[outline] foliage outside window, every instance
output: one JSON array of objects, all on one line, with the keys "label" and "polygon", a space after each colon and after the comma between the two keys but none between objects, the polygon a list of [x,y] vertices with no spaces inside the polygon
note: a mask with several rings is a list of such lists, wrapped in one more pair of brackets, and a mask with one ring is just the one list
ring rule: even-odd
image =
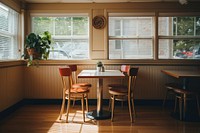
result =
[{"label": "foliage outside window", "polygon": [[19,14],[15,11],[1,3],[0,4],[0,60],[15,60],[20,58],[20,55],[18,51],[18,24]]},{"label": "foliage outside window", "polygon": [[32,32],[39,34],[43,33],[45,31],[49,31],[52,35],[53,41],[54,39],[53,49],[54,50],[50,51],[49,59],[59,59],[63,60],[70,59],[88,59],[89,57],[89,21],[88,16],[84,15],[80,16],[66,16],[61,16],[57,15],[56,17],[52,16],[53,17],[45,16],[33,15],[32,18]]},{"label": "foliage outside window", "polygon": [[200,57],[200,17],[192,16],[179,16],[167,17],[163,16],[165,17],[159,17],[159,59],[199,59]]},{"label": "foliage outside window", "polygon": [[112,14],[109,18],[109,59],[153,59],[153,36],[154,32],[153,21],[153,17],[147,17],[143,16],[139,17],[130,16],[124,17],[112,16]]}]

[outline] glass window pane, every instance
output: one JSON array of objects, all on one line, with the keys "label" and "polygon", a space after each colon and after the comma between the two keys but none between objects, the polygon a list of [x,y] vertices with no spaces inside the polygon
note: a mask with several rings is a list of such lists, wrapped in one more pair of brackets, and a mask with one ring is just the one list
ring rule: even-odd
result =
[{"label": "glass window pane", "polygon": [[140,39],[136,39],[132,40],[122,40],[120,41],[121,45],[121,49],[117,48],[116,49],[116,45],[119,45],[119,41],[117,40],[110,40],[109,43],[109,59],[151,59],[153,58],[152,53],[153,53],[152,44],[152,40],[150,39],[144,39],[146,40]]},{"label": "glass window pane", "polygon": [[89,22],[88,24],[88,18],[86,17],[73,17],[73,35],[88,35],[88,29],[89,25],[88,27]]},{"label": "glass window pane", "polygon": [[[32,20],[33,20],[32,31],[38,34],[42,33],[47,30],[50,30],[50,34],[51,33],[54,40],[53,50],[50,51],[50,54],[49,59],[88,59],[89,57],[89,24],[88,17],[74,17],[68,16],[70,17],[65,16],[67,17],[33,17]],[[45,28],[41,28],[45,25],[49,25]]]},{"label": "glass window pane", "polygon": [[71,21],[71,17],[56,17],[55,20],[55,35],[71,35],[71,28],[72,24]]},{"label": "glass window pane", "polygon": [[172,39],[160,39],[159,42],[159,58],[162,59],[200,59],[200,39],[196,40],[197,39],[189,39],[185,40],[181,39],[182,40]]},{"label": "glass window pane", "polygon": [[138,29],[138,36],[152,36],[152,28],[153,30],[152,25],[152,18],[150,17],[140,17],[142,18],[138,18],[138,27],[137,25]]},{"label": "glass window pane", "polygon": [[196,35],[200,35],[200,17],[196,17]]},{"label": "glass window pane", "polygon": [[43,34],[44,31],[49,31],[52,35],[54,32],[53,28],[54,24],[53,26],[53,21],[54,21],[52,17],[32,17],[32,32],[39,34]]},{"label": "glass window pane", "polygon": [[88,59],[89,57],[88,50],[89,52],[88,40],[86,39],[78,39],[74,40],[70,39],[65,39],[67,40],[54,40],[55,44],[54,45],[54,49],[50,51],[49,59]]},{"label": "glass window pane", "polygon": [[121,35],[126,36],[136,36],[137,34],[137,19],[133,18],[124,18],[123,21],[123,25],[122,30],[123,28],[123,34]]},{"label": "glass window pane", "polygon": [[18,48],[18,31],[19,23],[18,25],[19,14],[15,11],[4,5],[5,4],[0,3],[0,38],[0,60],[15,60],[20,58],[20,54]]},{"label": "glass window pane", "polygon": [[[153,37],[152,39],[153,33],[153,17],[109,17],[109,59],[153,59]],[[116,40],[114,39],[117,38]]]}]

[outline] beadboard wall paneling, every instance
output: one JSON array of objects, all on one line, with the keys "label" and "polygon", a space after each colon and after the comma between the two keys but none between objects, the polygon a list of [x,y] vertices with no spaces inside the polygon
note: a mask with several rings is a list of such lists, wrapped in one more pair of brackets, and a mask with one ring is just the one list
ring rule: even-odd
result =
[{"label": "beadboard wall paneling", "polygon": [[[58,71],[58,67],[60,66],[41,66],[37,67],[33,67],[25,68],[25,88],[24,86],[25,92],[25,98],[32,99],[61,99],[62,97],[62,89],[60,77]],[[180,82],[179,80],[168,76],[160,72],[163,69],[197,69],[197,67],[189,66],[145,66],[141,65],[143,66],[136,66],[140,68],[139,69],[135,91],[135,98],[138,99],[163,99],[164,95],[166,91],[164,85],[167,82],[171,82],[175,81]],[[78,79],[79,82],[88,82],[92,84],[92,88],[90,90],[89,99],[96,99],[96,92],[97,94],[96,87],[97,79],[86,78],[84,79]],[[109,98],[109,94],[107,90],[107,84],[110,83],[117,83],[122,82],[122,79],[107,79],[105,80],[104,81],[104,85],[103,96],[105,99]],[[95,69],[95,65],[79,65],[78,68],[78,74],[81,70],[86,69]],[[120,65],[106,65],[105,68],[108,69],[120,69]]]},{"label": "beadboard wall paneling", "polygon": [[0,112],[13,105],[20,101],[24,98],[23,81],[23,67],[21,66],[18,66],[14,67],[0,68],[0,101]]}]

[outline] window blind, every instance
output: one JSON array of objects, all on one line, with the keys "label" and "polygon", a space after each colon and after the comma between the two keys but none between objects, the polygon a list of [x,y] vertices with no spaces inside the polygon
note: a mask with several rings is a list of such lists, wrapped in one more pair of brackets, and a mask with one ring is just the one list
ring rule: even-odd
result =
[{"label": "window blind", "polygon": [[19,14],[15,11],[4,5],[5,4],[0,3],[0,60],[12,60],[19,59],[18,46],[18,40],[17,36],[18,30],[18,24]]}]

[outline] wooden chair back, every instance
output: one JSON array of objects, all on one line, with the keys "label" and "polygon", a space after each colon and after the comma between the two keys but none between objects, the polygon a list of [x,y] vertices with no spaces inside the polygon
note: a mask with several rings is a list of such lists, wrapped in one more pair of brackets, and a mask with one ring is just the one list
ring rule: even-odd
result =
[{"label": "wooden chair back", "polygon": [[133,91],[135,87],[136,83],[136,80],[139,68],[137,67],[132,67],[134,68],[130,68],[128,73],[127,73],[129,77],[128,84],[128,95],[131,97],[133,95]]},{"label": "wooden chair back", "polygon": [[[72,72],[70,67],[60,67],[59,70],[60,74],[63,87],[63,96],[66,90],[69,90],[67,91],[69,96],[70,96],[70,90],[72,87],[73,82],[72,79]],[[66,86],[69,85],[68,87]]]},{"label": "wooden chair back", "polygon": [[73,84],[76,84],[77,82],[77,65],[68,65],[70,68],[72,72],[72,78]]}]

